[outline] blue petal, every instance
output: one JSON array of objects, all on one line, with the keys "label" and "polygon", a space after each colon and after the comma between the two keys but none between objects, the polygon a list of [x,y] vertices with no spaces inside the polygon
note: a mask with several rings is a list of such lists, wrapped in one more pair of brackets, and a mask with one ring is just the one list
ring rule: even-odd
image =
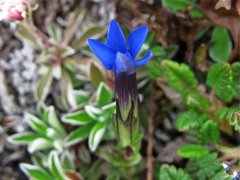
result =
[{"label": "blue petal", "polygon": [[97,58],[100,60],[107,70],[112,70],[113,68],[114,63],[116,55],[116,54],[111,48],[104,44],[100,42],[93,39],[88,39],[88,44],[90,48]]},{"label": "blue petal", "polygon": [[135,59],[145,40],[148,32],[148,27],[146,26],[142,26],[136,29],[137,30],[132,31],[128,38],[128,46],[131,54],[134,59]]},{"label": "blue petal", "polygon": [[152,52],[150,51],[148,51],[145,56],[141,59],[140,60],[134,61],[136,67],[137,67],[141,66],[145,64],[150,60],[152,56]]},{"label": "blue petal", "polygon": [[126,41],[123,33],[118,23],[116,22],[118,21],[112,20],[110,23],[108,31],[107,39],[107,43],[111,48],[117,52],[125,53],[127,50]]}]

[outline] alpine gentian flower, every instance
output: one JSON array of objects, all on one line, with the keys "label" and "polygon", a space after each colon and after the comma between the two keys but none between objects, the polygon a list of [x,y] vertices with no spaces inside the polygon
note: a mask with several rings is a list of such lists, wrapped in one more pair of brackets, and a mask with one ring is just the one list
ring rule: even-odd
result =
[{"label": "alpine gentian flower", "polygon": [[24,0],[0,0],[0,20],[7,20],[14,21],[18,20],[18,21],[22,20],[26,17],[27,11],[27,2]]},{"label": "alpine gentian flower", "polygon": [[107,70],[113,71],[115,75],[116,105],[117,106],[116,119],[116,126],[118,137],[120,141],[125,147],[132,144],[132,143],[137,137],[139,133],[138,106],[137,82],[136,81],[136,68],[145,64],[150,60],[152,56],[152,52],[148,51],[144,57],[139,60],[135,60],[146,38],[148,31],[148,26],[142,26],[131,32],[128,37],[127,42],[121,29],[118,23],[114,20],[112,20],[109,27],[107,36],[107,40],[106,44],[105,44],[93,39],[88,39],[88,43],[90,48],[95,55],[101,62]]}]

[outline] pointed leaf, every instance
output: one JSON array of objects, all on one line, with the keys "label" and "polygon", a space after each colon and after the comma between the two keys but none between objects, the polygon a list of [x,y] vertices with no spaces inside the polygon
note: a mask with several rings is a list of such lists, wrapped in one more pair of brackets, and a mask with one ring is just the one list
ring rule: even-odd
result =
[{"label": "pointed leaf", "polygon": [[62,121],[68,123],[75,125],[84,125],[89,123],[92,122],[93,119],[84,111],[82,110],[72,113],[69,113],[63,116]]},{"label": "pointed leaf", "polygon": [[52,176],[46,171],[39,167],[33,165],[22,163],[20,165],[20,169],[27,175],[31,178],[29,179],[42,180],[47,180],[54,179],[54,177]]},{"label": "pointed leaf", "polygon": [[47,134],[47,130],[48,126],[46,123],[35,116],[31,114],[26,114],[25,118],[28,124],[31,128],[37,132],[45,135]]},{"label": "pointed leaf", "polygon": [[191,145],[187,145],[180,148],[177,152],[181,157],[191,159],[196,158],[200,158],[208,154],[209,152],[209,151],[200,145],[192,144]]},{"label": "pointed leaf", "polygon": [[108,104],[112,102],[113,97],[113,93],[111,89],[104,83],[101,82],[98,88],[96,93],[97,99],[98,104],[100,107]]},{"label": "pointed leaf", "polygon": [[97,148],[105,132],[105,127],[107,125],[103,122],[100,122],[96,123],[94,127],[92,129],[90,133],[89,138],[88,144],[91,151],[95,151]]}]

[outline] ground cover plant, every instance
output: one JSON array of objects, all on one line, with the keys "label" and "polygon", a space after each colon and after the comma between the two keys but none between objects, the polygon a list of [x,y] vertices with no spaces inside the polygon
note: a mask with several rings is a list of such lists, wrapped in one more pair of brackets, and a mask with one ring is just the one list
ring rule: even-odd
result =
[{"label": "ground cover plant", "polygon": [[240,37],[240,0],[142,0],[138,1],[100,0],[58,0],[54,1],[24,0],[0,0],[0,163],[0,179],[71,180],[87,179],[92,180],[104,179],[111,180],[140,179],[155,180],[209,180],[240,179],[240,63],[239,59]]}]

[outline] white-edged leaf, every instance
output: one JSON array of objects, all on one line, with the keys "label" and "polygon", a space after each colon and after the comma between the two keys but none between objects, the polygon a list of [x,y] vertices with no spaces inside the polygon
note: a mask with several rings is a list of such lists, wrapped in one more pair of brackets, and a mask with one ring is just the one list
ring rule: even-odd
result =
[{"label": "white-edged leaf", "polygon": [[47,30],[51,39],[52,40],[56,43],[57,43],[61,42],[62,38],[62,29],[56,24],[53,23],[51,24],[47,27]]},{"label": "white-edged leaf", "polygon": [[100,109],[89,105],[86,105],[84,108],[86,113],[93,119],[96,120],[98,120],[98,117],[102,112]]},{"label": "white-edged leaf", "polygon": [[37,100],[41,101],[45,101],[46,98],[50,90],[51,85],[53,80],[52,71],[52,69],[49,69],[47,73],[41,77],[41,78],[38,82],[36,86],[35,95],[37,99]]},{"label": "white-edged leaf", "polygon": [[32,153],[36,151],[49,149],[53,147],[53,145],[52,141],[46,138],[40,137],[42,138],[39,138],[33,141],[28,147],[29,154],[30,153]]},{"label": "white-edged leaf", "polygon": [[80,111],[77,111],[73,113],[69,113],[63,116],[62,120],[63,122],[75,125],[84,125],[89,123],[92,122],[93,119],[86,112],[82,110],[78,110]]},{"label": "white-edged leaf", "polygon": [[116,109],[116,102],[112,102],[114,103],[108,104],[102,107],[102,110],[107,113],[111,115],[112,114],[113,115],[115,113]]},{"label": "white-edged leaf", "polygon": [[28,125],[34,130],[39,133],[44,134],[46,135],[48,126],[46,123],[35,116],[31,114],[27,113],[26,112],[25,118],[27,122]]},{"label": "white-edged leaf", "polygon": [[78,143],[86,139],[88,136],[94,124],[95,123],[90,123],[90,124],[83,126],[85,127],[80,127],[73,131],[67,136],[65,140],[65,144],[66,146],[70,146],[74,144]]},{"label": "white-edged leaf", "polygon": [[60,160],[58,156],[58,153],[55,151],[51,151],[50,155],[49,156],[48,162],[48,166],[51,172],[57,180],[68,180],[69,178],[65,175],[64,170],[61,164]]},{"label": "white-edged leaf", "polygon": [[99,106],[103,106],[108,104],[112,102],[113,94],[113,92],[111,90],[105,83],[101,82],[98,88],[96,93],[97,101]]},{"label": "white-edged leaf", "polygon": [[8,141],[14,144],[27,144],[32,142],[38,138],[41,137],[41,136],[35,133],[31,132],[23,132],[21,133],[15,134],[11,136],[8,137]]},{"label": "white-edged leaf", "polygon": [[80,90],[73,90],[74,97],[77,104],[80,105],[84,104],[88,102],[90,98],[90,96],[89,92],[84,91]]},{"label": "white-edged leaf", "polygon": [[56,64],[55,66],[54,64],[52,71],[52,75],[55,79],[59,80],[61,77],[62,72],[61,65],[60,64]]},{"label": "white-edged leaf", "polygon": [[99,122],[95,124],[95,125],[92,129],[89,136],[88,143],[89,147],[92,152],[96,150],[105,132],[105,128],[106,124],[103,122]]},{"label": "white-edged leaf", "polygon": [[20,169],[27,175],[31,178],[29,179],[40,180],[52,180],[55,178],[48,173],[48,172],[41,168],[33,165],[22,163],[20,165]]},{"label": "white-edged leaf", "polygon": [[58,117],[57,116],[55,111],[54,106],[50,106],[48,109],[48,121],[49,125],[57,130],[63,135],[64,135],[66,134],[64,129],[60,122],[59,121]]},{"label": "white-edged leaf", "polygon": [[71,155],[69,151],[64,151],[62,154],[60,159],[62,163],[64,170],[73,170],[75,169],[74,160],[73,156]]}]

